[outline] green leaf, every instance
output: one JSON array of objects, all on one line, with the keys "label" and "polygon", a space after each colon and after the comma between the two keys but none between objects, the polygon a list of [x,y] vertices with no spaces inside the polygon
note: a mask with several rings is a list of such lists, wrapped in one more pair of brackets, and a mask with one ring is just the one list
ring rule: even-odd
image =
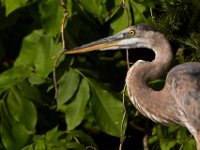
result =
[{"label": "green leaf", "polygon": [[[121,123],[122,121],[124,110],[123,112],[124,108],[123,103],[118,99],[112,95],[107,91],[102,89],[97,83],[92,83],[91,85],[93,93],[91,100],[91,104],[92,110],[97,122],[103,131],[107,133],[108,134],[115,136],[120,136]],[[125,129],[127,122],[127,120],[126,119],[124,123]]]},{"label": "green leaf", "polygon": [[177,139],[181,139],[189,137],[188,136],[188,130],[185,128],[180,128],[178,131],[177,135]]},{"label": "green leaf", "polygon": [[69,137],[70,135],[72,138],[75,137],[79,137],[84,144],[91,145],[95,146],[96,145],[94,141],[89,135],[85,133],[81,130],[70,130],[72,131],[67,131]]},{"label": "green leaf", "polygon": [[132,9],[133,7],[134,15],[134,24],[143,23],[147,22],[145,17],[143,13],[146,11],[146,7],[143,5],[132,0],[131,3]]},{"label": "green leaf", "polygon": [[24,146],[28,140],[29,136],[32,134],[24,125],[20,123],[15,123],[17,124],[13,124],[12,133],[13,136],[15,140],[17,145],[19,145],[19,147]]},{"label": "green leaf", "polygon": [[149,86],[155,90],[161,90],[163,87],[165,83],[165,80],[159,79],[151,81],[148,83]]},{"label": "green leaf", "polygon": [[71,98],[72,98],[72,97],[75,93],[78,88],[79,84],[80,78],[79,74],[72,69],[70,69],[68,73],[67,71],[61,78],[59,82],[58,93],[57,101],[57,105],[58,109]]},{"label": "green leaf", "polygon": [[65,140],[61,140],[61,136],[67,133],[64,131],[58,131],[58,126],[56,126],[56,127],[47,132],[45,138],[45,142],[47,149],[52,149],[54,148],[56,150],[55,147],[57,147],[57,150],[61,150],[64,149],[62,150],[66,149],[65,146],[66,148],[65,144],[66,142]]},{"label": "green leaf", "polygon": [[[24,38],[21,51],[19,56],[15,62],[14,66],[31,66],[31,67],[35,66],[36,72],[38,76],[42,78],[46,78],[48,75],[53,69],[54,62],[52,58],[61,50],[61,45],[54,42],[52,37],[48,35],[45,35],[42,30],[36,30],[31,33],[31,34]],[[62,56],[59,60],[58,65],[63,59],[63,58]]]},{"label": "green leaf", "polygon": [[12,12],[17,9],[23,7],[27,4],[28,0],[5,0],[6,12],[6,16],[7,16]]},{"label": "green leaf", "polygon": [[34,145],[32,144],[30,145],[29,145],[25,147],[24,147],[21,149],[19,150],[35,150],[34,147]]},{"label": "green leaf", "polygon": [[174,132],[180,128],[180,126],[176,125],[171,125],[170,127],[169,125],[168,132],[169,133],[170,133]]},{"label": "green leaf", "polygon": [[82,79],[81,83],[80,84],[79,89],[75,97],[71,103],[65,106],[67,107],[64,108],[65,116],[67,117],[65,117],[67,124],[67,129],[70,130],[71,130],[78,126],[82,121],[84,117],[85,112],[85,108],[90,97],[90,91],[88,81],[86,79]]},{"label": "green leaf", "polygon": [[23,66],[16,66],[18,67],[14,67],[0,74],[0,90],[5,90],[10,87],[14,85],[28,77],[30,71],[27,67]]},{"label": "green leaf", "polygon": [[35,132],[35,128],[37,120],[37,112],[35,107],[32,101],[31,101],[22,95],[21,91],[14,87],[15,88],[12,88],[8,95],[7,101],[8,109],[13,118],[17,121],[23,123],[26,128],[26,129],[30,130],[31,133],[33,133]]},{"label": "green leaf", "polygon": [[41,95],[38,89],[30,85],[29,84],[25,79],[24,81],[23,81],[16,85],[16,86],[19,90],[22,95],[32,101],[38,104],[40,104],[42,101]]},{"label": "green leaf", "polygon": [[0,124],[1,130],[1,136],[3,144],[5,147],[5,148],[9,150],[18,149],[22,147],[26,144],[29,139],[29,138],[32,133],[21,123],[15,120],[12,115],[12,114],[8,112],[10,111],[8,107],[7,107],[5,102],[1,103],[1,126]]},{"label": "green leaf", "polygon": [[155,143],[156,142],[160,141],[159,140],[158,136],[156,134],[155,136],[151,136],[148,140],[148,142],[150,145]]},{"label": "green leaf", "polygon": [[[112,22],[111,23],[110,25],[113,31],[113,34],[118,32],[127,27],[132,23],[132,19],[127,17],[129,16],[130,18],[130,12],[125,10],[126,9],[120,8],[116,15],[117,16],[113,19],[116,19]],[[129,11],[129,3],[127,0],[126,7]]]},{"label": "green leaf", "polygon": [[196,149],[196,143],[194,139],[190,139],[190,140],[185,143],[184,142],[183,150],[192,150]]},{"label": "green leaf", "polygon": [[[47,132],[45,138],[46,141],[54,141],[58,140],[60,135],[63,134],[63,132],[58,132],[58,126],[55,127]],[[59,134],[58,135],[58,133],[59,133]],[[62,134],[60,134],[60,133],[61,133]]]},{"label": "green leaf", "polygon": [[[51,36],[46,35],[42,35],[38,43],[37,44],[37,51],[35,60],[34,64],[38,75],[41,77],[46,78],[50,72],[52,72],[54,64],[53,57],[54,56],[61,50],[61,46],[60,44],[56,44],[53,40]],[[59,59],[59,61],[60,63],[63,59],[63,57]]]},{"label": "green leaf", "polygon": [[40,135],[38,135],[34,137],[34,142],[35,140],[34,146],[34,150],[43,150],[48,149],[46,147],[45,138],[44,140],[44,135],[38,136]]},{"label": "green leaf", "polygon": [[56,127],[50,130],[44,135],[38,135],[34,136],[34,140],[33,138],[34,143],[23,148],[22,150],[28,150],[32,148],[34,148],[34,150],[46,150],[44,149],[51,150],[66,150],[67,148],[66,143],[67,143],[71,142],[66,140],[67,139],[63,139],[66,137],[66,132],[64,131],[60,131],[58,130],[58,126],[56,126]]},{"label": "green leaf", "polygon": [[31,73],[28,79],[28,80],[31,84],[32,85],[39,85],[45,83],[46,81],[40,77],[40,76],[35,73]]},{"label": "green leaf", "polygon": [[51,35],[55,36],[56,34],[60,33],[61,28],[60,30],[62,19],[62,14],[63,14],[61,6],[60,1],[56,0],[47,0],[40,3],[39,8],[40,14],[41,12],[41,17],[44,30]]},{"label": "green leaf", "polygon": [[16,122],[12,124],[12,127],[10,128],[5,124],[6,120],[2,120],[5,122],[1,124],[1,128],[2,132],[1,134],[3,143],[7,150],[19,149],[20,148],[24,146],[27,142],[29,138],[30,134],[30,132],[26,129],[24,125],[20,123],[16,123]]},{"label": "green leaf", "polygon": [[169,141],[167,144],[167,149],[169,149],[169,150],[177,144],[177,141],[175,140],[171,140],[173,141]]},{"label": "green leaf", "polygon": [[93,15],[94,17],[99,18],[101,17],[103,9],[107,8],[106,7],[105,2],[106,4],[106,0],[90,0],[89,4],[88,1],[89,0],[79,0],[80,4],[84,7],[84,9]]},{"label": "green leaf", "polygon": [[34,31],[30,34],[24,38],[22,45],[22,47],[20,51],[20,53],[14,64],[14,66],[21,66],[19,65],[26,66],[33,65],[36,57],[38,46],[39,48],[38,44],[40,40],[40,39],[43,35],[43,31],[41,30],[36,30]]}]

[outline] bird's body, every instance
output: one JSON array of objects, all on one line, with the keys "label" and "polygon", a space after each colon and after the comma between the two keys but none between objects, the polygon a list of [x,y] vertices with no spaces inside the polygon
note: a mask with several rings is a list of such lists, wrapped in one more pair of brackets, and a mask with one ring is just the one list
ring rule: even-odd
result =
[{"label": "bird's body", "polygon": [[154,90],[148,86],[148,82],[159,78],[162,74],[166,72],[169,67],[173,57],[171,47],[168,41],[164,35],[157,31],[153,30],[150,26],[146,25],[136,25],[127,28],[117,34],[116,35],[93,42],[74,49],[74,50],[66,52],[67,54],[80,53],[95,50],[104,50],[132,48],[145,48],[152,49],[155,53],[155,58],[152,62],[140,60],[135,63],[128,71],[126,79],[126,83],[129,97],[136,108],[143,114],[152,120],[159,123],[168,124],[178,124],[183,126],[187,128],[193,135],[197,143],[197,149],[200,150],[200,63],[196,62],[191,62],[179,65],[170,70],[167,75],[165,85],[163,89],[159,91]]}]

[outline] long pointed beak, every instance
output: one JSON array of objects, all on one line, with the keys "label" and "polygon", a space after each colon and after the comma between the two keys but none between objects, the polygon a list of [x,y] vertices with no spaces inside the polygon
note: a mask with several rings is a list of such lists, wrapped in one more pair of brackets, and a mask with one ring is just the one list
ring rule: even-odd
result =
[{"label": "long pointed beak", "polygon": [[66,51],[65,54],[72,54],[83,53],[96,50],[103,50],[114,49],[118,49],[120,44],[121,39],[122,41],[122,36],[120,35],[115,35],[113,36],[112,36],[105,38],[89,43],[73,49],[69,51]]}]

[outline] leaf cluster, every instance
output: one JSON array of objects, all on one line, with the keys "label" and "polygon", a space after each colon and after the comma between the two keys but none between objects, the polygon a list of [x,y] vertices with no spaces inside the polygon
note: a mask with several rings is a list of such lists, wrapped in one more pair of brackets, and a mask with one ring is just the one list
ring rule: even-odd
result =
[{"label": "leaf cluster", "polygon": [[[62,56],[55,67],[54,57],[62,50],[61,29],[63,14],[63,9],[59,0],[0,0],[0,110],[0,149],[6,149],[10,150],[17,149],[27,150],[40,149],[47,149],[51,150],[58,149],[117,149],[119,142],[119,137],[131,134],[130,130],[136,131],[135,127],[131,126],[132,122],[139,124],[143,128],[142,135],[146,134],[146,130],[150,132],[149,144],[152,149],[175,149],[184,144],[184,149],[194,149],[194,140],[186,138],[189,134],[185,129],[178,127],[161,128],[150,123],[138,114],[130,102],[126,102],[128,118],[126,117],[123,125],[124,106],[122,100],[122,90],[124,86],[124,80],[127,69],[125,52],[121,51],[102,53],[93,52],[88,54],[73,56]],[[143,23],[148,23],[164,33],[170,40],[174,49],[181,51],[177,57],[177,64],[188,60],[197,61],[200,55],[199,48],[199,7],[200,9],[198,0],[126,0],[124,6],[121,0],[66,0],[67,15],[67,19],[64,24],[65,30],[64,34],[66,43],[65,47],[69,49],[100,38],[116,33],[121,30],[132,24]],[[56,66],[58,89],[58,95],[55,100],[54,95],[53,70]],[[160,89],[164,81],[158,80],[150,83],[153,88]],[[114,146],[110,147],[111,141],[118,139]],[[103,145],[105,136],[108,140],[106,145]],[[125,148],[130,149],[128,144],[125,144]],[[104,140],[97,139],[102,136]],[[135,133],[132,137],[138,137]],[[134,62],[135,59],[129,59]]]}]

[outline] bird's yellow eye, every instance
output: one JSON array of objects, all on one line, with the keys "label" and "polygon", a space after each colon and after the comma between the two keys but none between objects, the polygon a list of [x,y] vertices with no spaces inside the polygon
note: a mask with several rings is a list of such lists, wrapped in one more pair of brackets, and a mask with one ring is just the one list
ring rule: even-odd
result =
[{"label": "bird's yellow eye", "polygon": [[130,30],[129,33],[130,36],[134,36],[135,35],[135,31],[134,30]]}]

